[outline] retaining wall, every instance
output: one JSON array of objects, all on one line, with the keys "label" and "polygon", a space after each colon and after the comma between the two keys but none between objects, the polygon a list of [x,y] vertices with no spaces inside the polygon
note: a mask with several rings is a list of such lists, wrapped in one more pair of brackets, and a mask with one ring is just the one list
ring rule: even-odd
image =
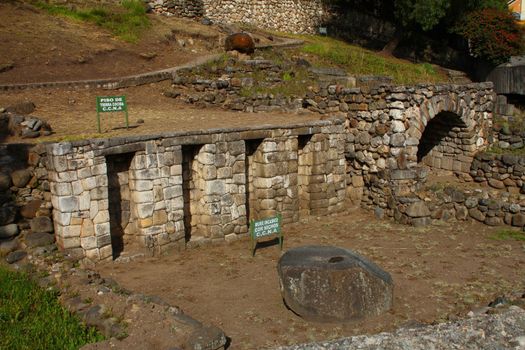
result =
[{"label": "retaining wall", "polygon": [[158,136],[83,141],[48,145],[48,169],[56,237],[61,249],[77,251],[93,261],[117,257],[128,243],[137,242],[155,252],[192,245],[235,239],[247,233],[249,220],[261,218],[280,213],[284,223],[296,222],[300,215],[323,215],[343,211],[346,191],[346,169],[344,155],[344,123],[340,121],[323,121],[287,127],[215,130],[207,132],[176,133]]},{"label": "retaining wall", "polygon": [[307,33],[314,34],[318,32],[318,28],[328,16],[329,11],[322,0],[149,0],[148,4],[155,13],[185,17],[206,17],[217,23],[242,23],[263,28],[295,33]]}]

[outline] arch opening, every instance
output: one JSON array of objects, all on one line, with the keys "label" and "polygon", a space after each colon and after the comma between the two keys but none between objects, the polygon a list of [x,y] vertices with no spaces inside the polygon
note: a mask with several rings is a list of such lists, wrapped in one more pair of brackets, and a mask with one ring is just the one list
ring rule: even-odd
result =
[{"label": "arch opening", "polygon": [[467,163],[467,158],[471,155],[469,149],[475,142],[475,133],[471,130],[466,125],[457,114],[450,112],[441,112],[428,122],[428,123],[419,142],[417,153],[417,162],[420,164],[425,164],[435,169],[439,169],[468,172],[467,164],[462,164],[463,160]]}]

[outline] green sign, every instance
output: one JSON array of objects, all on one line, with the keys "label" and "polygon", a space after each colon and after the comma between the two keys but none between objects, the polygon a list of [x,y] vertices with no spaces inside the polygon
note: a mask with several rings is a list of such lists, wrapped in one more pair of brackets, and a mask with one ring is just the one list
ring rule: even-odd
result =
[{"label": "green sign", "polygon": [[98,132],[101,133],[100,118],[100,113],[115,112],[125,112],[125,116],[126,128],[129,128],[127,105],[125,96],[97,96],[96,101],[97,99],[97,120]]},{"label": "green sign", "polygon": [[250,220],[250,234],[252,245],[252,256],[254,256],[256,248],[257,240],[263,238],[271,236],[277,236],[279,240],[280,249],[282,250],[283,242],[283,237],[281,227],[282,218],[280,214],[276,216],[259,220]]}]

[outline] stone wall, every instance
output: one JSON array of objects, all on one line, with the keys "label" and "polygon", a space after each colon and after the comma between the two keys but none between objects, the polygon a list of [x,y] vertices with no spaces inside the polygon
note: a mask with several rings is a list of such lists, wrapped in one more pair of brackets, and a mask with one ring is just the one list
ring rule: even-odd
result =
[{"label": "stone wall", "polygon": [[344,209],[346,186],[344,150],[344,126],[342,120],[316,122],[289,127],[229,130],[222,130],[209,133],[194,132],[124,139],[96,140],[51,144],[47,146],[49,177],[57,242],[60,248],[95,261],[117,257],[128,244],[137,243],[155,253],[162,252],[168,249],[236,239],[247,233],[249,221],[281,213],[284,223],[297,222],[300,213],[316,215],[335,213]]},{"label": "stone wall", "polygon": [[471,172],[470,174],[475,181],[494,188],[505,190],[511,193],[525,193],[525,156],[521,155],[507,154],[498,154],[481,152],[476,155],[471,167]]},{"label": "stone wall", "polygon": [[307,33],[314,34],[318,32],[318,28],[326,18],[329,11],[322,0],[149,0],[148,3],[154,12],[169,15],[174,15],[184,17],[206,17],[217,23],[241,23],[269,29],[295,33]]}]

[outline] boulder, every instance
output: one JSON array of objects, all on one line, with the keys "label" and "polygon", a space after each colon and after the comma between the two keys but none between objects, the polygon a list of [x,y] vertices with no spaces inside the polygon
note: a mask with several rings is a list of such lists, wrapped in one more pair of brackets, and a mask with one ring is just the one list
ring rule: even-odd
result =
[{"label": "boulder", "polygon": [[34,218],[39,209],[43,202],[44,201],[40,200],[36,199],[29,202],[20,208],[20,213],[22,217],[29,219]]},{"label": "boulder", "polygon": [[48,233],[40,232],[31,232],[26,235],[25,240],[26,245],[31,248],[37,247],[44,246],[54,243],[54,235]]},{"label": "boulder", "polygon": [[214,326],[203,326],[195,329],[189,336],[185,344],[184,348],[189,349],[222,349],[226,345],[227,341],[225,334],[222,330]]},{"label": "boulder", "polygon": [[234,50],[246,54],[252,54],[255,49],[255,44],[252,38],[249,34],[245,33],[236,33],[228,36],[225,41],[225,51],[232,51]]},{"label": "boulder", "polygon": [[20,260],[21,260],[27,256],[27,254],[25,251],[21,250],[16,250],[16,251],[9,253],[6,258],[6,262],[10,264],[12,264]]},{"label": "boulder", "polygon": [[410,217],[414,218],[425,217],[429,217],[431,214],[425,202],[421,201],[419,201],[411,204],[407,209],[405,213],[407,215]]},{"label": "boulder", "polygon": [[32,231],[35,232],[41,232],[50,233],[54,231],[53,224],[52,220],[48,217],[44,216],[39,216],[41,217],[36,217],[31,220],[30,225]]},{"label": "boulder", "polygon": [[0,207],[0,225],[3,226],[13,223],[15,219],[16,215],[16,208],[13,206],[3,206],[5,207]]},{"label": "boulder", "polygon": [[342,322],[382,314],[391,308],[393,299],[393,282],[390,275],[372,262],[352,251],[336,247],[318,246],[306,246],[289,250],[281,258],[278,263],[278,272],[280,280],[281,292],[285,302],[290,309],[307,320],[322,322]]},{"label": "boulder", "polygon": [[19,242],[17,238],[5,241],[0,241],[0,256],[4,256],[8,254],[13,251],[17,250],[19,246]]},{"label": "boulder", "polygon": [[11,173],[11,178],[14,186],[19,187],[17,188],[22,188],[26,186],[30,180],[32,176],[30,170],[26,169],[21,169],[23,170],[17,170]]},{"label": "boulder", "polygon": [[519,213],[512,216],[512,223],[511,221],[512,226],[521,227],[525,226],[525,215],[520,213]]},{"label": "boulder", "polygon": [[15,224],[7,224],[9,225],[0,226],[0,239],[8,239],[15,236],[19,233],[18,226]]},{"label": "boulder", "polygon": [[13,105],[6,108],[6,112],[11,113],[25,115],[30,114],[34,112],[36,107],[34,103],[30,101],[24,101],[26,102],[21,102]]}]

